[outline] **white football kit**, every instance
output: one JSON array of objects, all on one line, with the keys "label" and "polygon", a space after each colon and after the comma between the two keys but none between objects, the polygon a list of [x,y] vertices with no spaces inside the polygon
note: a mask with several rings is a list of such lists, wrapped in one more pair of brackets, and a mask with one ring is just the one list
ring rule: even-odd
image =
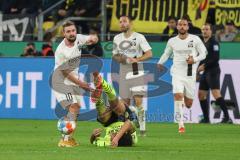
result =
[{"label": "white football kit", "polygon": [[[114,45],[113,50],[113,55],[118,54],[122,54],[128,57],[134,58],[135,57],[140,57],[144,54],[143,53],[149,50],[151,50],[151,48],[144,36],[144,35],[141,34],[136,32],[133,32],[130,37],[126,38],[123,33],[121,33],[115,36],[113,41]],[[133,72],[132,64],[122,64],[121,62],[120,67],[120,74],[119,87],[119,91],[120,97],[125,98],[130,98],[135,95],[145,95],[146,93],[146,87],[144,81],[144,77],[143,75],[136,78],[128,78],[129,73]],[[139,72],[143,73],[144,69],[143,70],[143,65],[140,61],[138,64],[138,68]]]},{"label": "white football kit", "polygon": [[75,42],[73,47],[70,47],[66,46],[64,39],[58,46],[55,53],[55,63],[54,72],[52,78],[52,86],[55,96],[57,99],[60,104],[61,102],[61,106],[65,108],[71,104],[76,103],[80,104],[80,91],[82,94],[83,90],[81,88],[74,83],[69,80],[63,75],[62,70],[66,70],[70,69],[75,76],[76,74],[76,78],[79,78],[78,75],[81,54],[81,50],[82,46],[86,43],[89,38],[89,36],[78,34],[77,34]]},{"label": "white football kit", "polygon": [[[187,38],[182,40],[177,36],[174,37],[169,39],[163,54],[160,59],[158,63],[158,64],[162,64],[165,63],[170,56],[173,56],[173,63],[171,67],[172,82],[173,88],[173,93],[182,93],[187,97],[193,100],[196,82],[196,76],[197,68],[199,64],[200,61],[206,58],[207,51],[204,45],[199,37],[195,35],[189,34],[188,34]],[[186,60],[190,55],[193,56],[194,61],[195,63],[191,65],[187,64]]]}]

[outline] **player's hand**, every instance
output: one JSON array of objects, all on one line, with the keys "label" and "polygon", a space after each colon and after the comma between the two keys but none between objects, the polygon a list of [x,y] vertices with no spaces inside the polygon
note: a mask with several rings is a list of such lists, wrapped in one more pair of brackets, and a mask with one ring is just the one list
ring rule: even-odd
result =
[{"label": "player's hand", "polygon": [[128,56],[127,61],[129,64],[136,63],[138,62],[137,58],[133,58],[129,57]]},{"label": "player's hand", "polygon": [[96,128],[98,129],[94,129],[92,135],[95,137],[99,137],[101,135],[102,131],[102,129],[100,128]]},{"label": "player's hand", "polygon": [[101,135],[102,129],[100,128],[96,128],[98,129],[94,129],[90,138],[91,145],[93,143],[95,139]]},{"label": "player's hand", "polygon": [[199,66],[197,71],[198,73],[204,71],[205,69],[205,64],[203,64]]},{"label": "player's hand", "polygon": [[165,70],[164,69],[164,66],[161,64],[157,64],[157,68],[161,71]]},{"label": "player's hand", "polygon": [[188,64],[194,64],[194,61],[193,56],[189,56],[186,61]]},{"label": "player's hand", "polygon": [[88,40],[86,42],[87,46],[88,45],[96,44],[98,41],[98,39],[97,35],[93,34],[95,35],[90,35]]},{"label": "player's hand", "polygon": [[118,146],[118,142],[119,140],[115,137],[114,137],[111,142],[111,147],[114,148]]},{"label": "player's hand", "polygon": [[90,86],[88,83],[80,81],[79,83],[79,87],[80,87],[85,90],[88,91],[92,92],[93,91],[95,90],[91,87]]}]

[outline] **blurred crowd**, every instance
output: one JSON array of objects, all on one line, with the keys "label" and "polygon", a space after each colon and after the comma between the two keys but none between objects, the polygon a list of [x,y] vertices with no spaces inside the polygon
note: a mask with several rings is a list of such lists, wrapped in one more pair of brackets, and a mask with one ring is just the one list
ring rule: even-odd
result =
[{"label": "blurred crowd", "polygon": [[[65,18],[70,17],[91,17],[96,18],[101,16],[101,0],[64,0],[64,2],[59,5],[54,9],[44,15],[43,32],[44,30],[44,45],[43,43],[41,54],[35,51],[34,46],[30,42],[26,47],[23,52],[22,56],[39,56],[43,55],[45,56],[49,56],[53,55],[52,50],[52,42],[58,40],[58,37],[61,37],[61,32],[62,28],[60,27],[53,31],[51,30],[57,23]],[[29,14],[33,15],[37,17],[40,13],[60,1],[58,0],[0,0],[0,13],[5,14]],[[235,27],[233,21],[229,21],[223,26],[213,28],[215,37],[217,41],[225,42],[240,41],[240,33],[239,29]],[[100,34],[101,22],[93,21],[74,21],[78,27],[78,33],[89,34]],[[161,35],[157,35],[159,36],[161,41],[167,41],[171,37],[177,34],[176,26],[177,22],[176,17],[169,16],[167,23],[167,26]],[[103,56],[103,52],[100,43],[95,46],[91,46],[85,49],[84,54],[94,54],[98,56]],[[113,0],[106,0],[107,16],[107,31],[108,35],[112,33],[109,28],[111,19],[112,9]],[[206,22],[212,24],[214,27],[215,21],[215,7],[210,7]],[[193,25],[191,20],[188,15],[185,15],[189,22],[190,26],[189,33],[200,35],[201,33],[201,29]],[[34,31],[35,39],[33,41],[37,39],[37,26]],[[214,1],[211,1],[211,5],[213,5]],[[108,41],[112,38],[107,38]],[[30,47],[32,49],[26,49]]]},{"label": "blurred crowd", "polygon": [[[214,29],[215,39],[220,42],[240,42],[240,32],[237,28],[232,21],[229,21],[225,23],[227,24],[218,28],[212,28]],[[168,19],[167,26],[164,30],[162,35],[161,38],[162,41],[166,41],[170,38],[176,35],[177,35],[177,31],[176,27],[177,23],[177,19],[175,17],[171,17],[171,15]],[[189,33],[197,35],[201,35],[201,29],[193,25],[189,16],[190,15],[185,15],[185,18],[188,19],[189,27]]]}]

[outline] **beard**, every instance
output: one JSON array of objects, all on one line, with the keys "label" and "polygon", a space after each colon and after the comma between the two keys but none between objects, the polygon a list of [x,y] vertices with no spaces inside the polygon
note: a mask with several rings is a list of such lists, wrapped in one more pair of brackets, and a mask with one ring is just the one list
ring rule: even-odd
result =
[{"label": "beard", "polygon": [[66,38],[68,41],[73,43],[74,41],[75,43],[76,37],[77,36],[68,36],[70,37]]},{"label": "beard", "polygon": [[179,32],[178,33],[182,35],[184,35],[188,32],[185,30],[179,30]]},{"label": "beard", "polygon": [[207,34],[203,34],[202,36],[203,38],[207,38],[212,37]]},{"label": "beard", "polygon": [[125,33],[130,29],[127,27],[123,27],[125,28],[121,28],[121,32],[125,32]]}]

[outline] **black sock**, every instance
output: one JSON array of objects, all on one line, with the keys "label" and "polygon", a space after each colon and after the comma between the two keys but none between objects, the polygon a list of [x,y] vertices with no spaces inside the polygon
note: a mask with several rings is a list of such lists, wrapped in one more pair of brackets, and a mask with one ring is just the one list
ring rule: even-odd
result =
[{"label": "black sock", "polygon": [[216,104],[219,105],[222,110],[224,114],[224,118],[229,119],[229,116],[228,111],[224,100],[221,96],[220,98],[216,99]]},{"label": "black sock", "polygon": [[209,105],[207,99],[203,100],[200,100],[200,104],[203,114],[205,120],[209,121]]}]

